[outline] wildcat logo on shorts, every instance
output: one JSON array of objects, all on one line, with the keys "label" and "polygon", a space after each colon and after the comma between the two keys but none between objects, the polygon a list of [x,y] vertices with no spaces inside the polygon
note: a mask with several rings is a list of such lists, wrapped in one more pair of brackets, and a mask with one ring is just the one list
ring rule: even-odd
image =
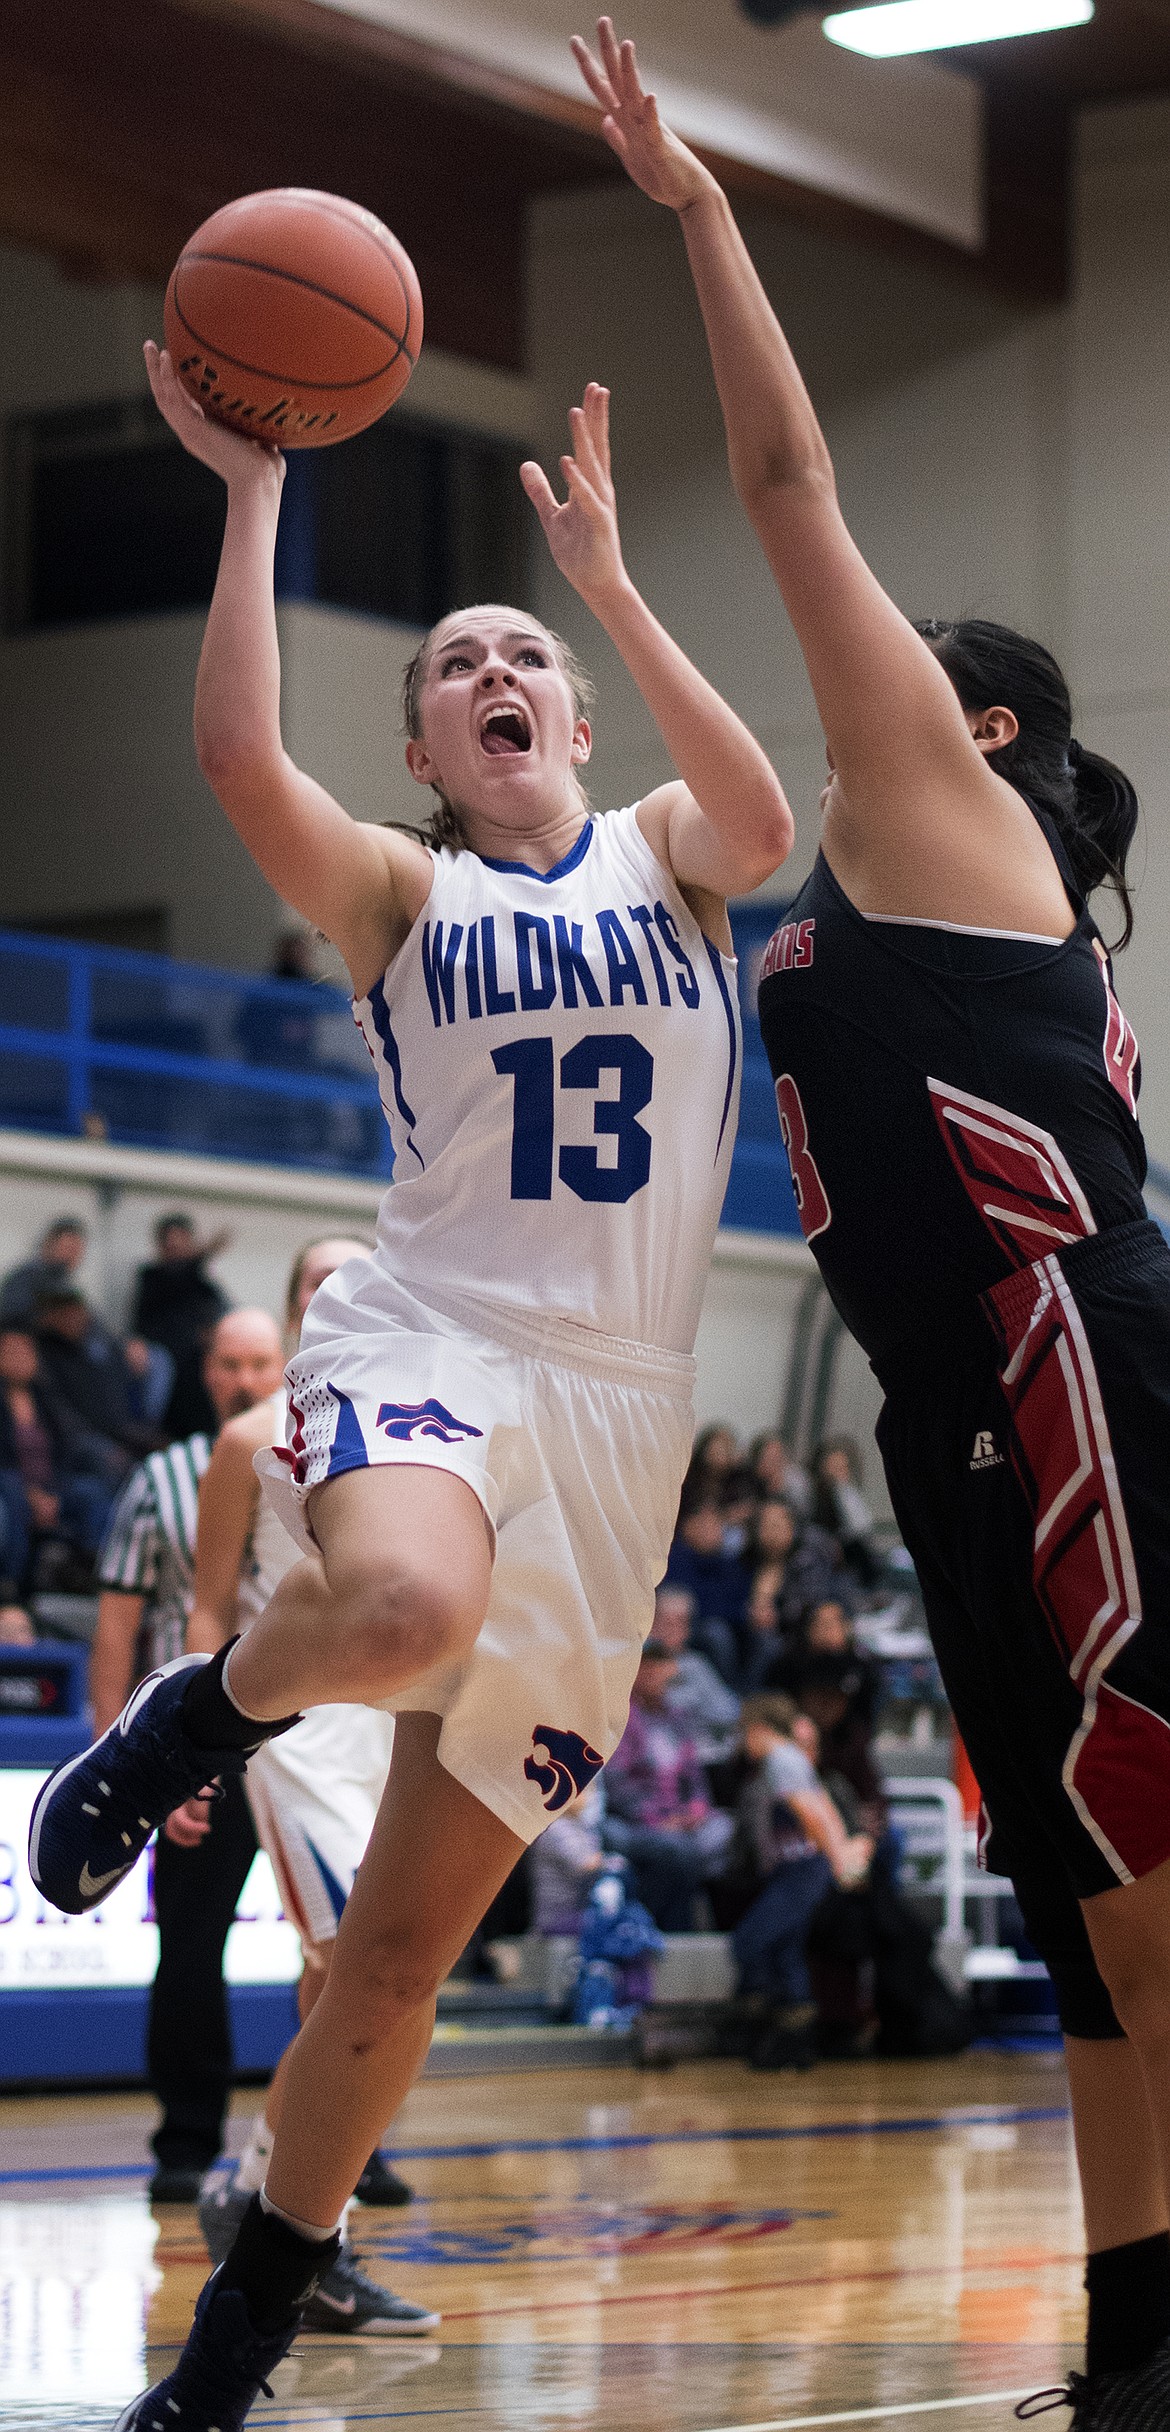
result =
[{"label": "wildcat logo on shorts", "polygon": [[[604,1758],[577,1733],[540,1725],[533,1733],[533,1754],[525,1759],[523,1774],[540,1788],[546,1810],[555,1814],[586,1789],[604,1764]],[[548,1762],[540,1763],[535,1752],[544,1747]]]},{"label": "wildcat logo on shorts", "polygon": [[419,1404],[383,1403],[379,1409],[377,1426],[384,1429],[390,1440],[409,1442],[417,1437],[435,1439],[447,1445],[482,1436],[483,1430],[457,1418],[434,1396]]}]

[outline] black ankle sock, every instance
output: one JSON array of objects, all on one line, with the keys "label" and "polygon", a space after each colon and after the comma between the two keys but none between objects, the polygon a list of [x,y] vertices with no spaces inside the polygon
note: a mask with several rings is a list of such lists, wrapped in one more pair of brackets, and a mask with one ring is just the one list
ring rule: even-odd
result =
[{"label": "black ankle sock", "polygon": [[181,1703],[182,1726],[196,1747],[209,1750],[234,1749],[251,1752],[269,1739],[291,1728],[301,1717],[295,1714],[270,1723],[243,1716],[223,1685],[224,1665],[238,1638],[233,1638],[193,1674]]},{"label": "black ankle sock", "polygon": [[1086,2367],[1090,2375],[1131,2369],[1143,2365],[1170,2334],[1170,2232],[1161,2233],[1088,2255],[1084,2282],[1089,2296]]},{"label": "black ankle sock", "polygon": [[336,2259],[341,2242],[338,2234],[321,2243],[304,2238],[280,2217],[264,2210],[258,2195],[252,2199],[222,2270],[222,2286],[240,2290],[255,2329],[264,2336],[280,2331]]}]

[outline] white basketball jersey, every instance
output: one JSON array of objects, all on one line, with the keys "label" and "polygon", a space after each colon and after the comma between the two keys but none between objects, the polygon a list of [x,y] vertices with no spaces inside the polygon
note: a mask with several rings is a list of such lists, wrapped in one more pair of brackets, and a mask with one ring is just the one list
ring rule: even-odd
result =
[{"label": "white basketball jersey", "polygon": [[708,941],[628,808],[588,821],[570,852],[547,874],[465,852],[436,851],[433,891],[389,970],[354,1010],[373,1056],[395,1153],[395,1178],[379,1215],[378,1256],[424,1298],[428,1281],[666,1349],[690,1353],[727,1180],[737,1114],[741,1053],[735,962]]}]

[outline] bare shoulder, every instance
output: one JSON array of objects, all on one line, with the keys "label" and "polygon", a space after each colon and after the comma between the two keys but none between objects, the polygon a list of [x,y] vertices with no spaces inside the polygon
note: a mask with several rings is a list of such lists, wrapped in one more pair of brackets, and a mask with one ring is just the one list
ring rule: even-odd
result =
[{"label": "bare shoulder", "polygon": [[645,840],[665,869],[672,872],[670,844],[671,819],[690,799],[689,790],[681,780],[673,780],[653,790],[638,802],[636,813],[637,824]]},{"label": "bare shoulder", "polygon": [[333,938],[347,965],[357,996],[363,996],[374,986],[405,941],[429,897],[434,881],[435,864],[431,853],[418,837],[400,828],[361,823],[364,848],[373,867],[370,888],[361,905],[354,907],[345,932]]},{"label": "bare shoulder", "polygon": [[732,940],[726,905],[728,892],[736,891],[735,874],[726,868],[718,844],[686,785],[678,779],[656,789],[639,803],[636,815],[640,831],[664,869],[670,874],[691,913],[710,942],[725,954],[731,950]]}]

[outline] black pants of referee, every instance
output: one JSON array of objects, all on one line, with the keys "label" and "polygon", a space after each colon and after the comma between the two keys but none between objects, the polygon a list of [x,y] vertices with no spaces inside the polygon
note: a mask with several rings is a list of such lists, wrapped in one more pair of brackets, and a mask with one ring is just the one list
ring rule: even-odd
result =
[{"label": "black pants of referee", "polygon": [[224,1945],[258,1845],[242,1781],[232,1777],[212,1809],[211,1831],[194,1849],[182,1849],[160,1834],[155,1851],[154,1894],[161,1949],[148,2018],[147,2080],[162,2109],[162,2120],[151,2142],[159,2164],[167,2168],[207,2170],[220,2154],[233,2070],[230,2012],[223,1972]]}]

